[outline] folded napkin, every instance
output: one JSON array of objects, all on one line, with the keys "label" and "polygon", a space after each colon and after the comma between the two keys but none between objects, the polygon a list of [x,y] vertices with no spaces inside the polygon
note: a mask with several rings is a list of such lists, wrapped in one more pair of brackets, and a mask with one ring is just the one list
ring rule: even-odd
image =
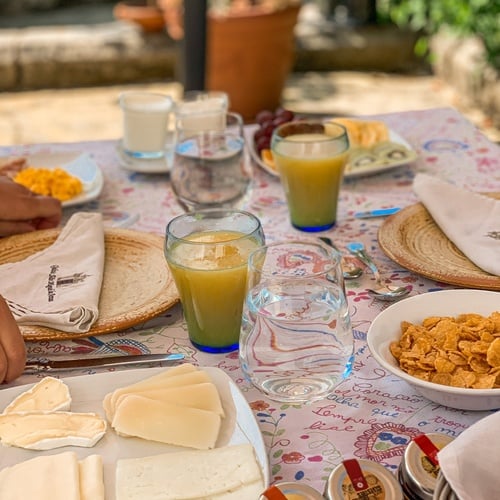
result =
[{"label": "folded napkin", "polygon": [[480,194],[462,189],[440,179],[421,173],[414,178],[413,189],[444,234],[475,264],[486,272],[500,276],[500,201]]},{"label": "folded napkin", "polygon": [[44,326],[67,332],[87,332],[98,318],[98,305],[103,276],[105,251],[104,240],[104,228],[101,214],[80,212],[73,215],[62,230],[58,238],[52,245],[22,261],[0,265],[0,294],[4,296],[18,324]]},{"label": "folded napkin", "polygon": [[461,500],[492,500],[499,497],[500,487],[500,448],[497,435],[500,427],[500,412],[498,411],[480,420],[461,433],[457,438],[439,451],[438,458],[441,471],[448,483],[456,494]]}]

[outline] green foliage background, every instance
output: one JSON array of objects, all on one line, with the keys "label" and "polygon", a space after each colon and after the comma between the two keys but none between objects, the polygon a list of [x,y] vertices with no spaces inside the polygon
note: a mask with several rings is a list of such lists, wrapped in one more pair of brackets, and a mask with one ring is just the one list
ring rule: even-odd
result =
[{"label": "green foliage background", "polygon": [[498,70],[500,66],[500,0],[378,0],[377,5],[378,14],[382,20],[389,20],[402,27],[407,27],[421,33],[422,37],[417,47],[420,55],[428,49],[427,41],[429,36],[435,33],[442,27],[446,27],[458,35],[478,35],[482,40],[486,50],[486,56],[489,63]]}]

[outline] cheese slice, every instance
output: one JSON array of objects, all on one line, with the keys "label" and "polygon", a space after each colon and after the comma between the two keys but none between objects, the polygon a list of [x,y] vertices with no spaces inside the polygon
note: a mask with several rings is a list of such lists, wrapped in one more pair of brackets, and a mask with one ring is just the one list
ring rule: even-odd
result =
[{"label": "cheese slice", "polygon": [[62,381],[53,377],[47,376],[28,390],[16,397],[4,410],[3,414],[18,412],[46,410],[49,411],[66,411],[70,409],[71,402],[71,398],[68,386]]},{"label": "cheese slice", "polygon": [[0,499],[5,500],[26,500],[30,499],[43,500],[80,500],[79,473],[79,466],[75,452],[66,452],[59,454],[44,456],[39,456],[4,469],[0,471]]},{"label": "cheese slice", "polygon": [[119,435],[134,436],[149,440],[175,445],[203,449],[209,449],[214,447],[221,427],[221,417],[215,412],[186,407],[147,398],[134,394],[130,394],[123,398],[117,409],[112,422],[112,426]]},{"label": "cheese slice", "polygon": [[[214,412],[218,414],[223,418],[224,412],[219,394],[216,386],[210,382],[197,384],[163,389],[155,389],[147,391],[142,391],[136,394],[144,397],[178,405],[201,409]],[[120,406],[121,401],[129,395],[127,394],[121,394],[116,401],[116,409]]]},{"label": "cheese slice", "polygon": [[111,399],[104,404],[107,418],[112,421],[114,413],[116,412],[116,404],[119,397],[124,394],[136,394],[142,391],[150,390],[163,389],[171,387],[177,387],[207,382],[212,382],[209,376],[205,371],[197,370],[192,372],[170,377],[162,376],[164,377],[155,376],[132,385],[117,389],[111,394]]},{"label": "cheese slice", "polygon": [[79,478],[80,500],[105,500],[105,493],[102,457],[99,455],[90,455],[79,462]]},{"label": "cheese slice", "polygon": [[220,499],[256,500],[264,489],[263,481],[260,467],[256,459],[253,447],[249,444],[240,444],[211,450],[175,452],[148,457],[118,460],[116,471],[116,500],[150,500],[154,499],[171,500],[222,498]]},{"label": "cheese slice", "polygon": [[48,412],[32,412],[30,413],[16,413],[0,415],[0,442],[4,445],[36,450],[46,450],[66,446],[92,447],[102,438],[106,431],[106,422],[102,417],[94,413]]}]

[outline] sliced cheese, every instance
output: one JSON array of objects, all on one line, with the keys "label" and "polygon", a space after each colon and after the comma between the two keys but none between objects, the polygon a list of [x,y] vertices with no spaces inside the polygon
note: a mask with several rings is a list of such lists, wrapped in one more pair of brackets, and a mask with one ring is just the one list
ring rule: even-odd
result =
[{"label": "sliced cheese", "polygon": [[[111,398],[105,405],[106,415],[110,421],[116,411],[116,403],[119,397],[124,394],[136,394],[142,391],[151,390],[162,389],[170,387],[177,387],[207,382],[212,382],[209,376],[205,371],[199,370],[175,376],[166,377],[164,372],[162,378],[160,375],[150,378],[129,386],[117,389],[112,393]],[[106,406],[108,407],[106,412]]]},{"label": "sliced cheese", "polygon": [[4,445],[36,450],[46,450],[66,446],[92,447],[102,438],[106,430],[106,422],[102,417],[94,413],[48,412],[32,412],[30,413],[16,413],[0,415],[0,442]]},{"label": "sliced cheese", "polygon": [[171,500],[198,499],[221,499],[256,500],[264,489],[261,471],[252,446],[247,443],[208,450],[176,452],[140,458],[118,460],[116,472],[116,500],[150,500],[154,499]]},{"label": "sliced cheese", "polygon": [[203,449],[209,449],[214,447],[218,436],[221,424],[221,416],[214,412],[181,406],[143,397],[139,395],[131,394],[123,398],[117,409],[112,422],[112,426],[119,435],[134,436],[149,440],[175,445]]},{"label": "sliced cheese", "polygon": [[53,377],[47,376],[28,390],[16,397],[4,410],[3,414],[18,412],[47,410],[48,411],[66,411],[70,409],[71,402],[71,398],[68,386],[60,380]]},{"label": "sliced cheese", "polygon": [[[224,418],[224,412],[219,394],[216,386],[210,382],[163,389],[156,389],[137,393],[137,395],[144,397],[178,405],[201,409],[215,412]],[[121,394],[116,401],[116,407],[118,408],[122,400],[129,394]]]},{"label": "sliced cheese", "polygon": [[0,496],[2,500],[26,500],[30,499],[43,500],[80,500],[79,473],[79,466],[75,452],[67,452],[59,454],[37,457],[0,470]]},{"label": "sliced cheese", "polygon": [[99,455],[90,455],[79,462],[79,476],[80,498],[82,500],[105,500],[105,493],[102,457]]}]

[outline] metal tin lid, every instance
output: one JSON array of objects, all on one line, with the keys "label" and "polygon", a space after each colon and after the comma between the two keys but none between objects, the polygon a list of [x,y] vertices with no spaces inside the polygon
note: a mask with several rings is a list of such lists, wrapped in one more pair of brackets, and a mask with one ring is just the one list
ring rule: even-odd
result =
[{"label": "metal tin lid", "polygon": [[[295,482],[281,482],[275,484],[269,488],[261,495],[259,500],[281,500],[280,492],[287,500],[324,500],[323,495],[318,491],[305,483]],[[276,496],[276,489],[280,490]]]},{"label": "metal tin lid", "polygon": [[360,500],[368,498],[375,500],[403,500],[403,493],[400,485],[395,476],[382,465],[369,460],[359,459],[350,459],[345,461],[334,469],[330,475],[326,484],[324,496],[328,500],[336,500],[340,499],[351,500]]},{"label": "metal tin lid", "polygon": [[440,469],[437,459],[437,452],[452,441],[454,439],[444,434],[436,433],[430,433],[418,436],[412,440],[406,448],[399,469],[399,479],[405,493],[410,499],[421,500],[432,500],[438,474]]}]

